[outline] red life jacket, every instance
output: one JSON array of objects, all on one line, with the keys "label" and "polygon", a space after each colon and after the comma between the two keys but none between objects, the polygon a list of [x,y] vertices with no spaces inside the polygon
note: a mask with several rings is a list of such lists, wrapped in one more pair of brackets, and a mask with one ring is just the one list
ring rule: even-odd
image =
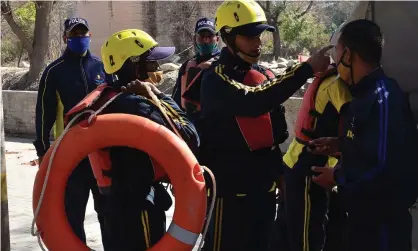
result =
[{"label": "red life jacket", "polygon": [[[238,125],[245,140],[250,150],[253,151],[261,149],[270,148],[270,149],[275,146],[275,142],[270,114],[269,112],[257,117],[242,117],[236,116],[236,120]],[[267,75],[270,79],[274,79],[275,75],[271,71],[266,69],[266,74],[266,75],[262,73],[256,70],[252,70],[248,71],[244,78],[243,83],[244,85],[253,86],[257,86],[263,84],[267,79]]]},{"label": "red life jacket", "polygon": [[303,99],[298,115],[295,125],[295,132],[296,140],[300,143],[306,145],[308,144],[308,142],[316,138],[315,129],[317,120],[321,115],[315,108],[316,95],[320,86],[324,79],[332,75],[336,74],[337,71],[336,68],[332,68],[324,72],[315,74],[314,80],[309,86],[304,95]]},{"label": "red life jacket", "polygon": [[211,66],[212,62],[218,59],[218,57],[214,57],[197,65],[196,58],[189,60],[185,68],[185,72],[181,78],[181,84],[180,88],[181,92],[181,107],[186,110],[192,109],[200,112],[200,103],[190,99],[184,98],[183,94],[200,79],[203,70],[208,68]]},{"label": "red life jacket", "polygon": [[[86,110],[90,110],[97,111],[101,107],[109,100],[113,97],[118,94],[117,90],[105,84],[101,84],[68,112],[64,118],[64,125],[66,126],[70,120],[80,113]],[[101,149],[88,155],[90,163],[100,191],[104,195],[109,193],[112,182],[110,174],[112,164],[110,158],[109,149]],[[162,167],[154,160],[150,157],[154,170],[155,176],[155,180],[160,180],[166,177],[166,174]],[[90,114],[86,114],[86,117],[83,117],[81,121],[77,123],[83,126],[88,126],[87,119]]]}]

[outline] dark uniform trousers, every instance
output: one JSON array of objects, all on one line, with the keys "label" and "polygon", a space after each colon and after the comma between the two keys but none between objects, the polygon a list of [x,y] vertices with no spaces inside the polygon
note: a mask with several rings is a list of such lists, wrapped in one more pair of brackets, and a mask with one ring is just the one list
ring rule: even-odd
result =
[{"label": "dark uniform trousers", "polygon": [[204,251],[267,251],[270,245],[271,233],[273,231],[276,207],[275,191],[256,194],[241,194],[217,197],[208,233],[207,233],[204,247]]},{"label": "dark uniform trousers", "polygon": [[293,169],[287,168],[285,169],[286,199],[285,203],[287,222],[286,227],[288,232],[288,236],[290,251],[321,251],[323,247],[325,239],[325,232],[324,225],[326,220],[327,206],[328,206],[327,191],[323,188],[313,182],[311,176],[305,175],[301,172],[296,164]]},{"label": "dark uniform trousers", "polygon": [[109,246],[110,248],[111,238],[106,233],[104,225],[104,218],[106,203],[106,197],[100,194],[95,177],[94,176],[88,158],[84,158],[78,165],[69,176],[67,183],[65,194],[65,209],[68,221],[73,231],[80,240],[86,243],[86,234],[84,228],[85,213],[91,190],[94,200],[94,208],[97,213],[97,215],[102,235],[102,242],[106,251]]},{"label": "dark uniform trousers", "polygon": [[116,211],[110,212],[110,217],[106,217],[105,225],[108,232],[112,237],[112,248],[108,251],[144,251],[150,248],[158,242],[162,238],[166,231],[165,211],[148,201],[146,201],[144,206],[140,208],[134,207],[129,208],[129,207],[121,209]]},{"label": "dark uniform trousers", "polygon": [[348,251],[408,251],[412,250],[411,235],[412,237],[412,218],[408,209],[400,209],[397,211],[388,212],[384,203],[379,203],[372,208],[369,206],[364,207],[358,206],[356,210],[348,210]]}]

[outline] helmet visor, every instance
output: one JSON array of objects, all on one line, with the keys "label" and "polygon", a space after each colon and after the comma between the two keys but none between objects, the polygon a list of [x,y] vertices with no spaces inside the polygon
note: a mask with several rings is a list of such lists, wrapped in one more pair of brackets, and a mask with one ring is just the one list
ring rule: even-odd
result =
[{"label": "helmet visor", "polygon": [[235,30],[236,28],[236,34],[237,34],[248,37],[255,37],[259,36],[262,32],[266,31],[275,32],[276,29],[274,27],[264,23],[253,23],[241,26],[234,28]]},{"label": "helmet visor", "polygon": [[148,56],[146,58],[147,61],[156,61],[165,59],[173,55],[175,51],[175,47],[159,47],[159,46],[151,49]]}]

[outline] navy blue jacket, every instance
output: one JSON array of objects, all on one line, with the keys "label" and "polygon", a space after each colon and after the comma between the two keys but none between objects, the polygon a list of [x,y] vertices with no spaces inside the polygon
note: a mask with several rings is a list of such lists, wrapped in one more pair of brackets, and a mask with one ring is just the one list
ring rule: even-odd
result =
[{"label": "navy blue jacket", "polygon": [[64,115],[84,98],[87,94],[93,90],[100,84],[104,82],[106,77],[103,64],[100,59],[94,56],[88,51],[85,56],[74,55],[67,49],[62,56],[47,66],[43,73],[39,85],[36,109],[36,139],[34,143],[38,156],[43,156],[50,146],[50,131],[56,121],[56,133],[55,137],[59,136],[63,129],[63,121]]},{"label": "navy blue jacket", "polygon": [[363,78],[360,82],[351,88],[353,99],[349,106],[341,145],[342,157],[342,166],[333,173],[338,183],[344,186],[348,207],[352,210],[371,207],[377,203],[385,203],[384,208],[389,208],[393,207],[406,208],[410,207],[417,198],[418,170],[418,136],[415,122],[406,97],[395,80],[389,78],[384,74],[383,70],[379,68]]},{"label": "navy blue jacket", "polygon": [[[172,96],[174,100],[178,105],[181,109],[181,79],[185,72],[186,67],[189,61],[188,59],[186,62],[182,64],[179,70],[178,77],[176,81],[176,83],[173,89]],[[201,115],[200,112],[195,110],[185,110],[188,115],[190,120],[193,122],[197,129],[200,134]],[[210,59],[219,55],[221,51],[217,49],[217,50],[212,53],[212,55],[204,56],[196,55],[194,58],[196,59],[196,63],[199,64]]]},{"label": "navy blue jacket", "polygon": [[[288,137],[286,123],[282,104],[302,86],[313,74],[311,66],[305,63],[289,68],[283,76],[276,76],[276,80],[270,81],[255,87],[246,86],[242,84],[247,72],[252,69],[262,73],[266,70],[258,65],[251,65],[236,57],[225,47],[221,53],[219,60],[214,62],[211,67],[204,72],[200,91],[201,111],[203,117],[201,155],[201,161],[214,171],[217,181],[218,191],[223,191],[241,193],[248,193],[260,191],[268,191],[272,186],[273,182],[277,180],[282,164],[282,155],[278,146],[275,151],[269,149],[251,151],[245,139],[237,122],[236,116],[254,118],[270,112],[270,114],[275,146],[281,143]],[[264,132],[254,131],[258,138]]]},{"label": "navy blue jacket", "polygon": [[[111,204],[116,207],[140,207],[144,201],[143,199],[148,195],[150,186],[154,185],[154,173],[153,166],[148,154],[139,150],[127,147],[110,147],[110,154],[112,165],[111,178],[112,176]],[[157,106],[150,100],[144,97],[130,94],[123,94],[117,98],[107,107],[103,111],[104,114],[113,113],[122,113],[135,115],[147,118],[172,130],[170,125],[163,116]],[[156,95],[169,112],[167,114],[175,124],[179,132],[192,151],[195,151],[199,145],[199,137],[194,126],[188,119],[186,115],[177,105],[172,98],[163,94]],[[121,132],[122,133],[135,134],[135,132]]]}]

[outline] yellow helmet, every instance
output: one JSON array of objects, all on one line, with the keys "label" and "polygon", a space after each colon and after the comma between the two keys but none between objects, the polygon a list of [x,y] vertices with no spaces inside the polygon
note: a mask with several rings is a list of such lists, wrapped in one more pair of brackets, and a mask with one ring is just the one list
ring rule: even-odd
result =
[{"label": "yellow helmet", "polygon": [[175,48],[173,47],[157,47],[158,43],[147,33],[138,29],[127,29],[115,33],[107,39],[101,48],[101,56],[106,73],[111,74],[120,70],[127,59],[134,56],[139,56],[149,51],[150,51],[150,55],[146,59],[150,61],[157,61],[168,57],[174,54]]},{"label": "yellow helmet", "polygon": [[267,21],[265,14],[263,10],[258,3],[253,0],[233,0],[231,1],[224,1],[218,8],[215,17],[215,24],[216,32],[218,32],[224,27],[234,28],[240,26],[252,23],[266,23]]}]

